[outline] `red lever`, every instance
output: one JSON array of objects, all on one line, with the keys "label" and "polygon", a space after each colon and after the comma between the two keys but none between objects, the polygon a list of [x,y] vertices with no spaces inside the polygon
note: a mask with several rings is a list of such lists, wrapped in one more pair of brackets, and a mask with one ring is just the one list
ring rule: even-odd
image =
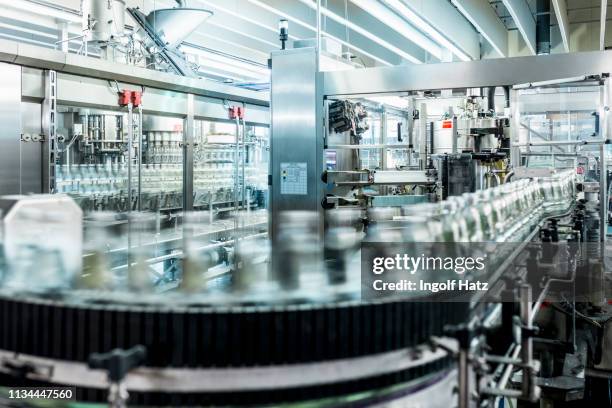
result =
[{"label": "red lever", "polygon": [[119,95],[118,102],[119,106],[123,107],[128,105],[132,100],[132,91],[125,89],[119,92],[118,93],[118,97]]},{"label": "red lever", "polygon": [[142,92],[136,91],[132,91],[132,103],[134,107],[137,107],[141,105],[142,101]]},{"label": "red lever", "polygon": [[229,118],[233,120],[237,118],[242,119],[244,119],[245,110],[243,107],[239,106],[231,106],[229,109]]},{"label": "red lever", "polygon": [[138,91],[133,91],[125,89],[118,93],[119,98],[118,101],[119,106],[123,107],[127,106],[131,102],[134,107],[140,106],[142,102],[142,92]]}]

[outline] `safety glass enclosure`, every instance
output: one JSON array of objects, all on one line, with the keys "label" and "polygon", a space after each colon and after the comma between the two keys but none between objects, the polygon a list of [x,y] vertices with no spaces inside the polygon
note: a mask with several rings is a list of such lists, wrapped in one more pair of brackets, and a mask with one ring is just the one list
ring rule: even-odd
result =
[{"label": "safety glass enclosure", "polygon": [[598,78],[585,80],[567,80],[556,83],[540,85],[536,84],[516,86],[514,90],[516,101],[516,131],[515,146],[520,154],[520,164],[531,168],[556,168],[577,167],[594,177],[598,170],[603,143],[607,138],[605,104],[606,106],[608,80]]}]

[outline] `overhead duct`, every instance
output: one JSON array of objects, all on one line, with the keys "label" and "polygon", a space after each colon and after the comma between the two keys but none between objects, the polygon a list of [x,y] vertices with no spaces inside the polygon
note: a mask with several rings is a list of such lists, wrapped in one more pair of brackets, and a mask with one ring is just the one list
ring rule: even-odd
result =
[{"label": "overhead duct", "polygon": [[[204,22],[214,14],[211,11],[203,9],[179,7],[181,8],[173,8],[161,9],[153,11],[147,15],[146,21],[167,47],[172,49],[177,47]],[[183,4],[183,1],[178,4]]]},{"label": "overhead duct", "polygon": [[[488,110],[494,112],[495,112],[495,96],[497,87],[488,87],[487,92]],[[510,86],[503,86],[504,96],[504,108],[510,108]]]},{"label": "overhead duct", "polygon": [[541,55],[550,54],[551,47],[550,32],[550,0],[537,0],[536,11],[537,18],[536,23],[536,51],[537,55]]},{"label": "overhead duct", "polygon": [[[128,8],[128,12],[140,26],[139,35],[143,40],[147,48],[152,54],[149,58],[148,66],[157,66],[161,61],[167,65],[169,69],[179,75],[194,77],[199,77],[198,73],[177,48],[182,42],[213,14],[210,10],[180,7],[169,9],[161,9],[153,11],[146,16],[137,8]],[[181,6],[186,2],[182,1],[177,3]]]}]

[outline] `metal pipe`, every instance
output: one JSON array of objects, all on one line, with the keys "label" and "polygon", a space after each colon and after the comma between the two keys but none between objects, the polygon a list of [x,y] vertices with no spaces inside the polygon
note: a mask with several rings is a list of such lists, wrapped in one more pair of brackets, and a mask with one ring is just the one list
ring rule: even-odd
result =
[{"label": "metal pipe", "polygon": [[608,205],[609,205],[607,193],[607,170],[606,155],[607,151],[606,147],[603,143],[600,147],[600,222],[600,242],[605,243],[607,239],[607,227],[608,223],[607,216]]},{"label": "metal pipe", "polygon": [[132,165],[133,143],[133,130],[134,126],[133,115],[133,106],[131,102],[127,105],[128,109],[128,212],[131,212],[132,202]]},{"label": "metal pipe", "polygon": [[[184,255],[182,251],[180,252],[174,252],[169,254],[157,256],[152,258],[148,259],[144,262],[150,265],[165,261],[166,260],[179,258]],[[231,244],[232,244],[236,241],[233,239],[214,243],[197,248],[197,251],[205,251],[210,250]],[[268,236],[267,232],[259,233],[247,236],[242,238],[242,240],[246,240],[258,238],[263,238]],[[115,271],[125,269],[129,267],[128,263],[111,268],[113,269],[110,270]]]},{"label": "metal pipe", "polygon": [[563,141],[546,141],[523,143],[514,146],[523,147],[546,146],[567,146],[590,145],[601,145],[606,143],[606,141],[600,139],[592,141],[583,140]]},{"label": "metal pipe", "polygon": [[537,12],[536,21],[536,41],[537,55],[545,55],[550,54],[551,47],[550,32],[550,0],[537,0],[536,8]]},{"label": "metal pipe", "polygon": [[138,193],[137,200],[137,205],[138,211],[141,211],[142,184],[142,172],[143,150],[143,143],[142,120],[142,107],[138,105],[138,138],[139,136],[138,145],[138,185],[137,189]]},{"label": "metal pipe", "polygon": [[583,76],[561,79],[544,81],[529,83],[514,85],[513,88],[515,90],[527,89],[532,88],[542,87],[555,85],[559,85],[577,82],[581,82],[586,80],[588,76]]},{"label": "metal pipe", "polygon": [[245,172],[246,158],[247,160],[246,153],[246,126],[244,118],[242,120],[242,155],[241,159],[242,167],[242,209],[244,210],[246,207],[246,185]]},{"label": "metal pipe", "polygon": [[240,120],[239,115],[236,115],[235,145],[234,168],[234,211],[235,209],[234,218],[235,233],[237,236],[238,230],[238,223],[239,201],[239,196],[238,192],[239,186],[239,171],[238,166],[240,143]]}]

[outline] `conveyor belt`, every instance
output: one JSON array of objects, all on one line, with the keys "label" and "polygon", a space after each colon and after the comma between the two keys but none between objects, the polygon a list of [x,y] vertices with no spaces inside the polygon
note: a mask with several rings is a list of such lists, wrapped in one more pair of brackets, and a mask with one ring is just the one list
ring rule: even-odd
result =
[{"label": "conveyor belt", "polygon": [[[0,297],[0,350],[70,362],[86,362],[90,354],[120,348],[126,349],[139,344],[147,348],[146,367],[158,368],[173,367],[200,368],[284,366],[360,357],[410,348],[427,342],[431,336],[442,334],[446,324],[459,323],[466,320],[467,305],[454,303],[356,302],[259,307],[242,306],[229,308],[185,307],[177,308],[145,306],[93,305],[68,305],[61,302],[41,299],[19,300]],[[269,403],[321,398],[377,389],[408,381],[449,368],[453,359],[443,358],[389,374],[338,383],[284,389],[241,392],[219,392],[166,394],[134,393],[134,400],[141,404],[172,404],[181,406],[193,402],[200,404],[240,404]],[[79,388],[78,398],[87,401],[104,401],[106,393],[95,389]],[[31,380],[13,377],[3,379],[3,383],[28,384]]]}]

